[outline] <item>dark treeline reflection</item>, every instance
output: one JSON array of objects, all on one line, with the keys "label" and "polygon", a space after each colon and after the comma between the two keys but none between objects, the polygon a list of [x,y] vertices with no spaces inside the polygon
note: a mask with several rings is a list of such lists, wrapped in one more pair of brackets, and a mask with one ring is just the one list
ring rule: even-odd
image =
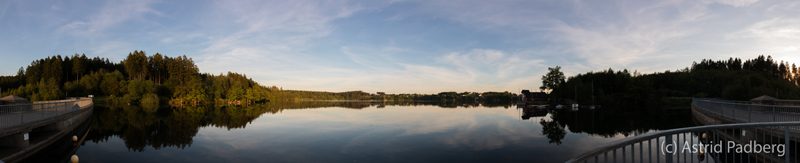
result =
[{"label": "dark treeline reflection", "polygon": [[[197,134],[200,127],[210,126],[219,127],[230,129],[243,128],[250,122],[259,116],[264,113],[277,113],[283,108],[272,105],[264,104],[266,105],[255,105],[247,107],[225,107],[211,108],[193,107],[177,109],[163,109],[153,110],[143,109],[136,106],[122,107],[96,107],[93,117],[93,130],[90,134],[89,140],[93,142],[99,142],[106,141],[113,136],[119,136],[125,143],[128,148],[134,151],[142,151],[146,146],[150,146],[156,149],[163,147],[172,147],[183,148],[191,145],[193,137]],[[296,108],[305,108],[308,106],[299,106]]]},{"label": "dark treeline reflection", "polygon": [[[607,108],[599,109],[574,111],[567,109],[547,111],[551,118],[543,118],[538,121],[542,128],[542,134],[548,138],[550,143],[559,144],[568,132],[573,133],[584,133],[607,138],[619,135],[627,136],[643,134],[655,130],[665,130],[669,129],[694,126],[689,110],[675,110],[667,112],[633,112],[613,111],[621,109]],[[536,110],[527,108],[522,110]],[[535,111],[526,111],[530,113]],[[526,119],[524,114],[523,119]]]},{"label": "dark treeline reflection", "polygon": [[274,114],[286,109],[301,109],[335,107],[354,109],[361,109],[373,106],[380,108],[388,106],[436,106],[446,108],[469,107],[487,106],[491,107],[502,106],[509,108],[510,104],[449,103],[392,102],[388,103],[380,102],[341,102],[319,101],[308,101],[306,102],[272,102],[265,104],[253,105],[245,107],[189,107],[176,109],[172,108],[150,109],[133,106],[116,107],[96,106],[93,115],[92,129],[87,140],[95,143],[108,141],[110,137],[117,136],[122,139],[127,147],[133,151],[143,151],[148,146],[157,149],[164,147],[174,147],[182,149],[192,144],[192,139],[198,132],[200,127],[208,126],[231,129],[244,128],[251,122],[263,114],[268,113]]},{"label": "dark treeline reflection", "polygon": [[281,106],[285,105],[285,107],[293,109],[298,108],[309,108],[332,107],[339,107],[355,109],[360,109],[369,107],[374,106],[378,108],[383,108],[387,106],[437,106],[443,108],[457,108],[461,107],[466,108],[483,106],[484,107],[503,107],[508,108],[514,105],[514,103],[510,101],[500,102],[468,102],[442,101],[433,102],[417,101],[376,101],[348,102],[326,101],[313,101],[291,102],[287,102],[277,101],[277,103],[273,102],[270,104],[277,106]]}]

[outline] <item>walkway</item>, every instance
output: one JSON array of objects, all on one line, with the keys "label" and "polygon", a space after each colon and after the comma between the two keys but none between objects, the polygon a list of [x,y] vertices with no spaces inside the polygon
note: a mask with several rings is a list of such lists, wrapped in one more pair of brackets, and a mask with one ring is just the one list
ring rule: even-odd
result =
[{"label": "walkway", "polygon": [[739,101],[732,101],[712,99],[694,99],[692,103],[693,109],[704,112],[706,114],[710,114],[715,116],[725,123],[736,123],[759,122],[772,122],[795,121],[800,121],[800,106],[788,105],[771,105],[755,104]]},{"label": "walkway", "polygon": [[29,104],[0,105],[0,163],[4,161],[15,162],[25,158],[43,149],[54,142],[60,140],[73,131],[78,126],[91,117],[93,102],[91,98],[75,98],[66,100],[37,102]]},{"label": "walkway", "polygon": [[5,131],[11,128],[45,120],[72,112],[77,111],[81,108],[91,104],[91,99],[87,98],[83,98],[79,99],[74,99],[53,101],[37,102],[29,104],[0,105],[0,131]]}]

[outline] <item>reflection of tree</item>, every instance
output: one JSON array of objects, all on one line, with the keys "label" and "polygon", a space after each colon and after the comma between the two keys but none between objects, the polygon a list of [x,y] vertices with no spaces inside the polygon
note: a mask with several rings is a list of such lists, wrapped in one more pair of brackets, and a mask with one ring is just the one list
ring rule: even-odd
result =
[{"label": "reflection of tree", "polygon": [[147,111],[138,107],[106,108],[95,106],[94,116],[95,122],[92,127],[88,140],[95,142],[102,142],[113,136],[117,136],[122,139],[128,148],[133,151],[143,151],[145,147],[150,146],[156,149],[163,147],[171,147],[184,148],[190,145],[200,126],[202,125],[203,115],[202,109],[193,110],[185,108],[181,110],[153,112]]},{"label": "reflection of tree", "polygon": [[565,137],[566,133],[563,127],[556,121],[551,121],[553,120],[547,121],[541,118],[540,123],[540,124],[543,128],[542,129],[542,134],[546,136],[549,140],[549,143],[553,143],[559,145],[563,142],[560,141]]},{"label": "reflection of tree", "polygon": [[134,106],[110,107],[96,106],[92,117],[96,123],[92,123],[93,130],[89,136],[89,141],[98,142],[106,141],[110,138],[116,136],[123,140],[127,147],[133,151],[143,151],[145,147],[149,146],[156,149],[167,147],[185,148],[191,145],[193,138],[198,132],[200,127],[210,126],[230,129],[243,128],[264,113],[278,113],[285,109],[296,109],[330,107],[338,107],[359,109],[369,107],[371,103],[316,102],[308,103],[279,103],[259,104],[246,107],[195,107],[173,108],[163,108],[158,110],[146,109]]},{"label": "reflection of tree", "polygon": [[96,123],[92,124],[94,129],[89,136],[89,140],[96,142],[106,140],[112,136],[117,136],[121,138],[129,149],[135,151],[142,151],[145,147],[150,146],[156,149],[163,147],[175,147],[182,148],[186,147],[192,143],[192,137],[198,132],[198,127],[202,125],[203,113],[194,111],[202,111],[202,109],[193,110],[189,109],[176,110],[171,112],[150,112],[138,107],[108,108],[103,108],[96,105],[93,117]]},{"label": "reflection of tree", "polygon": [[551,118],[564,126],[568,126],[570,132],[577,133],[586,133],[606,137],[612,137],[619,134],[626,135],[634,135],[647,132],[653,130],[661,130],[691,126],[691,116],[689,112],[676,111],[664,112],[650,112],[640,111],[632,112],[623,110],[633,110],[629,109],[602,108],[602,109],[591,110],[569,111],[564,110],[554,111],[558,115]]},{"label": "reflection of tree", "polygon": [[[210,126],[231,129],[244,128],[251,122],[264,113],[275,114],[287,109],[303,109],[333,107],[337,107],[353,109],[361,109],[373,106],[384,105],[438,105],[440,104],[412,103],[387,103],[365,102],[326,102],[322,101],[308,102],[294,102],[277,101],[264,104],[241,107],[194,107],[174,108],[146,109],[135,106],[112,107],[96,106],[92,117],[96,123],[92,123],[92,129],[87,140],[95,142],[103,142],[115,136],[123,140],[127,147],[133,151],[142,151],[149,146],[156,149],[167,147],[185,148],[191,145],[193,138],[198,132],[200,127]],[[456,104],[457,107],[467,107],[478,106],[477,104]]]},{"label": "reflection of tree", "polygon": [[522,116],[520,117],[524,120],[527,120],[533,117],[542,117],[547,115],[548,114],[548,110],[547,109],[529,108],[521,108],[522,112]]}]

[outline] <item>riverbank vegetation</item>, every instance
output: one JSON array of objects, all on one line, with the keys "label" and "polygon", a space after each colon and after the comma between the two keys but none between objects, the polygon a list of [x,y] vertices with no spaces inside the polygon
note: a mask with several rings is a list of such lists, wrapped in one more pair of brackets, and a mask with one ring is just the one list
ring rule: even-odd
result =
[{"label": "riverbank vegetation", "polygon": [[159,53],[148,55],[142,51],[135,51],[119,62],[113,62],[108,59],[98,57],[90,58],[85,55],[61,56],[59,55],[33,61],[27,68],[20,68],[15,76],[0,76],[1,95],[15,95],[25,97],[35,101],[50,100],[91,95],[102,97],[104,102],[114,105],[142,105],[142,107],[151,107],[166,104],[174,106],[221,105],[246,105],[271,101],[389,101],[459,103],[495,103],[510,104],[516,101],[518,95],[507,92],[486,92],[482,93],[468,92],[444,92],[437,94],[403,94],[369,93],[361,91],[335,92],[284,90],[276,86],[264,86],[254,81],[245,75],[233,72],[222,74],[201,73],[191,58],[185,56],[171,57]]},{"label": "riverbank vegetation", "polygon": [[617,71],[610,69],[604,71],[583,73],[567,78],[565,82],[554,85],[545,85],[552,87],[551,97],[558,102],[576,102],[582,104],[594,104],[620,106],[660,106],[676,99],[689,99],[689,97],[714,98],[719,98],[735,100],[748,100],[762,95],[766,95],[783,99],[800,99],[800,68],[787,62],[774,60],[769,56],[760,56],[754,59],[744,60],[737,58],[731,58],[727,60],[704,60],[694,63],[689,67],[675,71],[667,71],[648,74],[641,74],[625,70]]}]

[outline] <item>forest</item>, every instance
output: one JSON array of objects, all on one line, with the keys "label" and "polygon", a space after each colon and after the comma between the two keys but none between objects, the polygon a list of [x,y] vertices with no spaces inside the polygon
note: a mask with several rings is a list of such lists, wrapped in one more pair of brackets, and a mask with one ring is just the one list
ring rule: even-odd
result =
[{"label": "forest", "polygon": [[[759,96],[766,95],[782,99],[800,99],[800,68],[787,62],[774,60],[771,56],[762,56],[753,59],[745,60],[737,58],[730,58],[726,60],[713,60],[705,59],[699,62],[695,62],[689,67],[675,71],[658,72],[649,74],[632,73],[627,70],[617,71],[610,69],[604,71],[583,73],[565,79],[567,80],[544,76],[543,85],[542,89],[551,89],[551,98],[558,102],[576,102],[582,104],[591,104],[621,106],[661,106],[666,105],[672,101],[685,101],[691,97],[708,98],[718,98],[734,100],[748,100]],[[559,74],[554,69],[550,69],[552,74]]]},{"label": "forest", "polygon": [[263,86],[245,75],[233,72],[218,74],[201,73],[191,58],[185,56],[171,57],[157,53],[148,56],[144,51],[132,51],[121,62],[113,62],[105,58],[96,57],[90,58],[83,54],[77,54],[70,56],[62,56],[58,55],[36,60],[24,68],[20,68],[14,76],[0,76],[0,96],[15,95],[35,101],[62,99],[68,97],[81,97],[93,95],[108,103],[116,105],[133,105],[138,104],[144,107],[156,107],[162,104],[173,106],[220,105],[243,105],[273,101],[399,101],[457,103],[467,102],[512,103],[517,99],[517,94],[506,92],[486,92],[482,93],[468,92],[444,92],[437,94],[389,94],[378,92],[374,94],[361,91],[335,92],[284,90],[276,86]]}]

